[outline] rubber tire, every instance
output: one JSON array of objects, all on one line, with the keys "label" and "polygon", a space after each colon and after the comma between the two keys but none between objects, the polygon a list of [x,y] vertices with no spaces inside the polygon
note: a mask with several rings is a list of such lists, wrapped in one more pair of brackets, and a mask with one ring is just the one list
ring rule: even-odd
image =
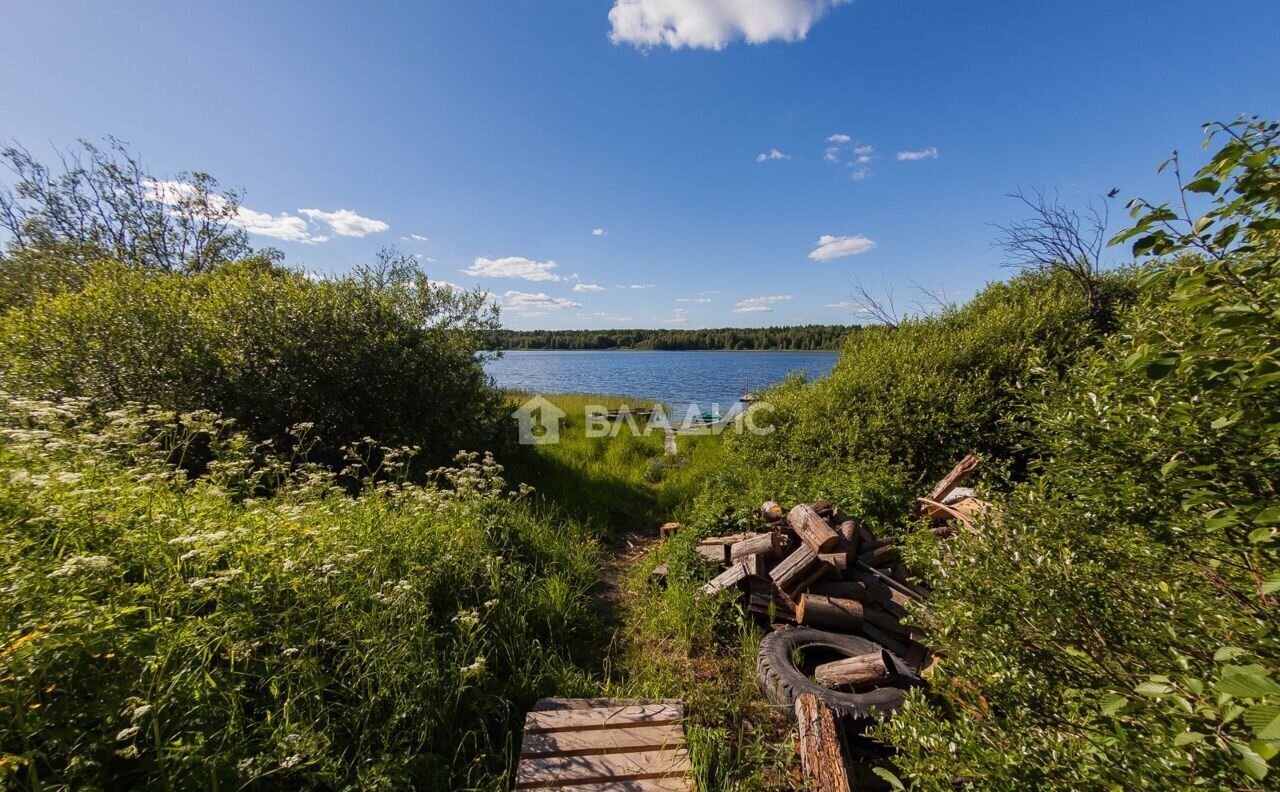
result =
[{"label": "rubber tire", "polygon": [[[873,712],[892,713],[904,702],[903,690],[898,687],[882,687],[862,693],[841,692],[823,687],[812,680],[791,662],[792,651],[814,648],[826,649],[849,657],[885,649],[881,645],[863,637],[830,632],[804,627],[789,627],[771,632],[762,639],[757,658],[758,681],[763,693],[771,703],[793,710],[795,700],[800,694],[811,693],[828,706],[837,719],[844,718],[859,721],[873,718]],[[910,686],[919,681],[908,665],[894,654],[889,652],[903,686]]]}]

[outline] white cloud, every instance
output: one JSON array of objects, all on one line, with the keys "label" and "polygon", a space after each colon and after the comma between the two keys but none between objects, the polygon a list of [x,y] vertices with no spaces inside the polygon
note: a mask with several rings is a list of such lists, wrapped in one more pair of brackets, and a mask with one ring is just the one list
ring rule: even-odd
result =
[{"label": "white cloud", "polygon": [[534,281],[557,282],[565,279],[550,271],[557,267],[556,262],[551,260],[541,262],[522,257],[507,257],[496,259],[477,257],[469,267],[461,271],[465,274],[482,277],[513,278]]},{"label": "white cloud", "polygon": [[846,4],[852,0],[616,0],[609,14],[611,26],[610,37],[614,44],[630,44],[642,49],[665,46],[675,49],[684,47],[720,50],[739,38],[755,44],[776,40],[792,42],[804,39],[811,27],[833,7]]},{"label": "white cloud", "polygon": [[850,176],[851,180],[858,182],[865,179],[871,175],[870,169],[866,167],[858,167],[851,171]]},{"label": "white cloud", "polygon": [[620,285],[616,288],[641,289],[645,289],[654,288],[656,284],[650,283],[646,284],[642,284]]},{"label": "white cloud", "polygon": [[361,238],[370,234],[389,230],[389,225],[382,221],[362,216],[349,209],[339,209],[333,212],[326,212],[316,209],[298,209],[299,213],[315,222],[326,224],[336,235]]},{"label": "white cloud", "polygon": [[877,243],[862,235],[842,236],[822,235],[817,242],[817,247],[809,254],[809,258],[816,261],[824,262],[837,258],[865,253],[875,248]]},{"label": "white cloud", "polygon": [[931,146],[924,149],[913,151],[899,151],[896,158],[900,161],[916,161],[928,159],[937,159],[939,155],[937,148]]},{"label": "white cloud", "polygon": [[421,235],[412,233],[405,236],[401,236],[400,239],[404,241],[410,241],[425,242],[429,241],[428,237]]},{"label": "white cloud", "polygon": [[712,302],[711,298],[701,297],[697,298],[677,298],[676,303],[687,303],[704,304]]},{"label": "white cloud", "polygon": [[827,139],[828,142],[838,144],[842,144],[851,142],[851,137],[846,134],[839,133],[831,135]]},{"label": "white cloud", "polygon": [[592,235],[598,237],[606,235],[608,233],[604,228],[598,227],[592,229]]},{"label": "white cloud", "polygon": [[768,153],[760,153],[755,160],[759,163],[774,160],[781,160],[790,159],[790,156],[785,154],[776,148],[772,148]]},{"label": "white cloud", "polygon": [[[229,222],[251,234],[269,237],[283,241],[312,244],[328,241],[329,236],[313,235],[306,220],[286,213],[275,215],[239,206]],[[150,191],[150,199],[167,206],[178,206],[193,200],[207,200],[209,211],[215,214],[224,214],[229,207],[228,202],[219,195],[199,196],[192,185],[178,181],[149,180],[146,184]]]},{"label": "white cloud", "polygon": [[688,313],[688,309],[680,308],[673,309],[673,314],[671,318],[661,321],[665,324],[678,325],[684,325],[689,322]]},{"label": "white cloud", "polygon": [[874,154],[875,150],[872,145],[856,144],[848,134],[833,134],[827,138],[827,142],[831,144],[825,148],[824,155],[825,160],[832,163],[842,163],[847,156],[851,159],[845,164],[854,170],[850,177],[859,182],[871,174],[869,164],[875,159]]},{"label": "white cloud", "polygon": [[514,313],[524,316],[536,316],[551,311],[556,311],[574,308],[580,308],[581,304],[565,298],[552,297],[544,293],[529,293],[517,291],[506,291],[503,296],[503,304]]},{"label": "white cloud", "polygon": [[595,312],[589,315],[594,318],[598,318],[609,319],[610,321],[621,322],[628,322],[633,321],[633,318],[628,316],[619,316],[610,314],[602,311],[603,312]]},{"label": "white cloud", "polygon": [[852,310],[860,311],[864,307],[860,303],[849,301],[841,301],[839,302],[824,305],[824,307],[829,309]]},{"label": "white cloud", "polygon": [[573,291],[576,292],[582,293],[589,292],[599,292],[605,290],[604,287],[597,284],[582,283],[574,284]]},{"label": "white cloud", "polygon": [[793,299],[792,295],[776,295],[774,296],[766,296],[746,299],[738,302],[732,310],[733,313],[751,313],[770,312],[773,310],[770,306],[776,303]]}]

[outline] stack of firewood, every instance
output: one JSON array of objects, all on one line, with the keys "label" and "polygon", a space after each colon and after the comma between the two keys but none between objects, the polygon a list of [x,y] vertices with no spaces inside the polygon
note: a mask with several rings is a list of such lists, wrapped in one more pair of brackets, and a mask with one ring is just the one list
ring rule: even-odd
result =
[{"label": "stack of firewood", "polygon": [[775,502],[765,502],[758,511],[763,531],[703,539],[697,549],[705,558],[726,568],[702,589],[710,596],[734,587],[742,591],[748,611],[771,623],[793,623],[832,631],[863,635],[893,651],[919,669],[927,655],[917,629],[900,624],[908,601],[922,599],[926,592],[908,581],[896,541],[877,538],[866,526],[854,521],[826,502],[797,505],[788,512]]},{"label": "stack of firewood", "polygon": [[[791,623],[867,637],[898,655],[919,672],[933,662],[921,629],[901,624],[907,602],[924,599],[927,590],[910,582],[896,540],[876,537],[865,525],[849,518],[832,505],[821,501],[795,506],[788,511],[775,502],[766,502],[756,511],[760,531],[703,539],[697,549],[707,560],[725,568],[702,589],[709,597],[732,588],[740,589],[748,611],[770,624]],[[920,512],[934,520],[933,532],[940,537],[949,535],[958,525],[971,527],[977,515],[990,508],[988,503],[957,489],[979,465],[977,457],[967,456],[926,496],[919,499]]]}]

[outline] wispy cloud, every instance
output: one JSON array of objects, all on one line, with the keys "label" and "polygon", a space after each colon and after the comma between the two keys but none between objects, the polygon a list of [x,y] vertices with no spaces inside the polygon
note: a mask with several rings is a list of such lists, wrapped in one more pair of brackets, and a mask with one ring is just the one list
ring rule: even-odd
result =
[{"label": "wispy cloud", "polygon": [[776,40],[791,42],[803,40],[812,26],[833,7],[846,4],[853,0],[616,0],[609,14],[611,26],[610,38],[616,44],[629,44],[642,49],[664,46],[676,49],[684,47],[720,50],[739,39],[755,44]]},{"label": "wispy cloud", "polygon": [[899,161],[918,161],[928,159],[936,159],[940,156],[937,148],[931,146],[920,150],[912,151],[901,151],[896,154]]},{"label": "wispy cloud", "polygon": [[875,159],[875,146],[864,144],[856,144],[851,136],[840,133],[831,135],[827,139],[828,146],[824,150],[824,159],[829,162],[838,164],[845,163],[851,170],[850,177],[855,181],[860,181],[871,175],[870,163]]},{"label": "wispy cloud", "polygon": [[678,298],[674,301],[678,303],[687,303],[704,304],[712,302],[711,298],[703,297],[698,297],[696,298]]},{"label": "wispy cloud", "polygon": [[841,301],[824,305],[824,308],[843,310],[852,310],[856,312],[859,312],[863,310],[863,306],[861,303],[850,301]]},{"label": "wispy cloud", "polygon": [[849,135],[841,133],[831,135],[827,138],[827,142],[837,144],[843,144],[851,142],[852,139]]},{"label": "wispy cloud", "polygon": [[683,325],[688,324],[689,320],[688,313],[688,309],[680,308],[674,308],[672,317],[662,321],[664,324],[679,325]]},{"label": "wispy cloud", "polygon": [[558,311],[581,307],[581,304],[565,298],[552,297],[544,293],[531,293],[516,291],[506,291],[503,295],[503,305],[512,312],[522,316],[537,316],[552,311]]},{"label": "wispy cloud", "polygon": [[772,148],[769,152],[761,153],[756,157],[756,162],[761,163],[768,161],[790,159],[790,156],[785,154],[776,148]]},{"label": "wispy cloud", "polygon": [[592,235],[598,237],[604,236],[608,233],[604,228],[600,227],[592,228]]},{"label": "wispy cloud", "polygon": [[[287,213],[271,214],[239,205],[229,222],[249,233],[283,241],[305,244],[319,244],[331,240],[330,234],[316,233],[308,219]],[[174,206],[199,198],[207,201],[211,214],[224,214],[231,206],[219,195],[197,196],[193,186],[182,182],[162,180],[151,180],[146,183],[152,200],[168,206]],[[340,235],[363,236],[369,233],[386,230],[389,226],[381,221],[365,218],[349,210],[342,210],[332,213],[303,209],[298,212],[308,217],[313,213],[321,215],[312,219],[330,227],[332,232]],[[341,216],[337,225],[328,222],[327,218]],[[353,234],[343,233],[354,229],[363,230],[365,233]]]},{"label": "wispy cloud", "polygon": [[602,311],[600,312],[594,312],[588,315],[592,318],[603,319],[615,322],[629,322],[633,321],[633,317],[615,315]]},{"label": "wispy cloud", "polygon": [[656,284],[650,283],[646,284],[637,284],[625,285],[621,284],[617,285],[617,288],[622,289],[645,289],[654,288]]},{"label": "wispy cloud", "polygon": [[813,260],[823,262],[842,257],[856,255],[870,251],[876,247],[876,243],[864,235],[842,236],[823,235],[818,239],[816,248],[809,253],[809,258]]},{"label": "wispy cloud", "polygon": [[773,310],[771,306],[779,302],[789,301],[793,299],[793,295],[774,295],[744,299],[738,302],[732,310],[733,313],[755,313],[770,312]]},{"label": "wispy cloud", "polygon": [[403,241],[408,241],[425,242],[429,241],[427,236],[412,233],[399,237]]},{"label": "wispy cloud", "polygon": [[325,212],[320,209],[298,209],[300,214],[315,222],[323,224],[329,227],[333,233],[340,236],[362,238],[371,234],[389,230],[389,225],[382,221],[362,216],[349,209],[341,209],[331,212]]},{"label": "wispy cloud", "polygon": [[605,287],[591,283],[576,283],[573,288],[574,292],[584,293],[605,291]]},{"label": "wispy cloud", "polygon": [[541,262],[522,257],[507,257],[496,259],[477,257],[470,266],[461,271],[465,274],[482,277],[513,278],[534,281],[557,282],[565,279],[551,271],[557,267],[556,262],[551,260]]}]

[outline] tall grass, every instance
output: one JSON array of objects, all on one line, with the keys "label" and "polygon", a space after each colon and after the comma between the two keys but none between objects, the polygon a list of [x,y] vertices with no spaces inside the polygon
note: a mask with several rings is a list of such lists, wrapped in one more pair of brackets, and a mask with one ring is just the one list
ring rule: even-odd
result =
[{"label": "tall grass", "polygon": [[[211,416],[162,414],[126,407],[97,422],[80,402],[37,402],[0,399],[0,579],[7,605],[0,613],[0,775],[5,784],[41,788],[500,788],[510,768],[520,715],[541,695],[570,695],[588,688],[573,648],[594,628],[587,595],[598,574],[599,550],[590,533],[574,520],[549,515],[525,494],[509,491],[493,458],[469,455],[420,486],[400,480],[405,453],[354,448],[347,479],[360,482],[354,497],[325,469],[273,457]],[[173,464],[200,448],[213,459],[206,474],[195,478]],[[375,478],[360,459],[384,459]]]}]

